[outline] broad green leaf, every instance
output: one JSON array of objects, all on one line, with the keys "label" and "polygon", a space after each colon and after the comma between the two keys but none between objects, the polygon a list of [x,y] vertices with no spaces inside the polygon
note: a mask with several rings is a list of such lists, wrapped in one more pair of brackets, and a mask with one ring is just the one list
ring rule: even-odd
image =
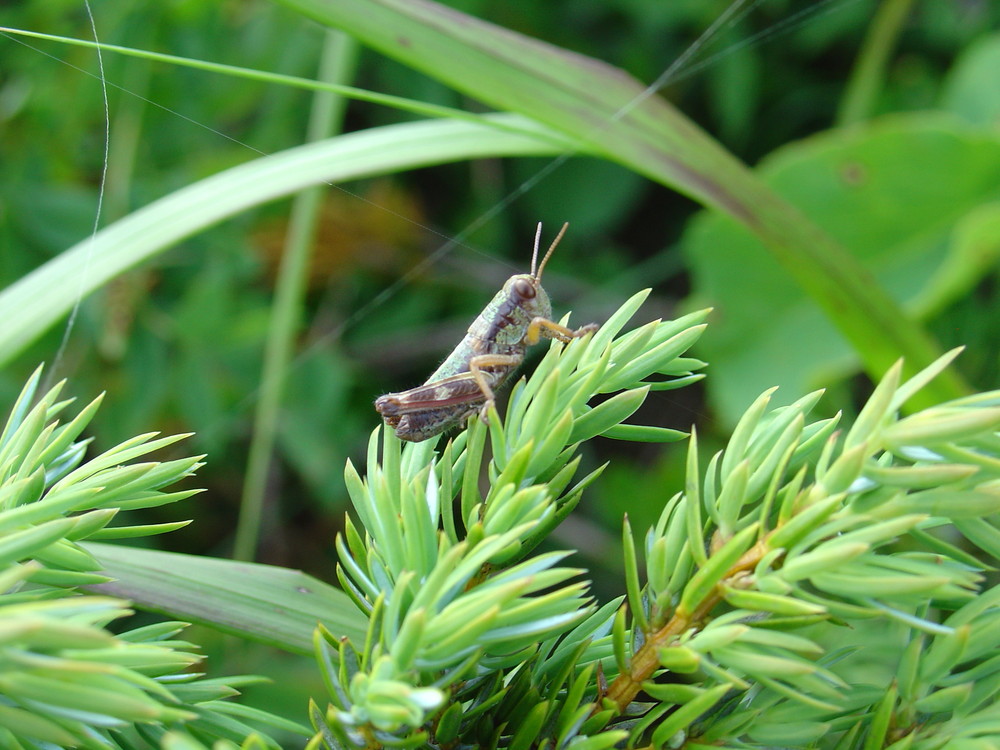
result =
[{"label": "broad green leaf", "polygon": [[[817,222],[871,270],[881,285],[904,307],[917,316],[927,316],[969,290],[1000,256],[996,202],[1000,197],[1000,139],[939,116],[916,114],[883,118],[867,126],[825,133],[779,150],[758,170],[763,181]],[[730,219],[719,214],[702,213],[689,226],[683,245],[693,267],[697,305],[714,305],[720,313],[702,339],[700,353],[715,364],[709,383],[710,398],[728,421],[733,422],[756,394],[776,383],[795,395],[858,368],[857,355],[820,309],[773,259],[765,255],[759,239]]]},{"label": "broad green leaf", "polygon": [[90,589],[132,600],[139,607],[273,645],[296,653],[312,654],[312,631],[320,621],[334,634],[347,636],[355,643],[363,643],[367,624],[348,596],[339,590],[299,571],[272,566],[104,544],[83,545],[105,566],[103,572],[117,580]]},{"label": "broad green leaf", "polygon": [[1000,33],[994,33],[979,39],[968,46],[959,57],[945,81],[941,104],[945,108],[961,116],[972,124],[993,127],[1000,125],[1000,88],[997,84],[997,72],[1000,68]]}]

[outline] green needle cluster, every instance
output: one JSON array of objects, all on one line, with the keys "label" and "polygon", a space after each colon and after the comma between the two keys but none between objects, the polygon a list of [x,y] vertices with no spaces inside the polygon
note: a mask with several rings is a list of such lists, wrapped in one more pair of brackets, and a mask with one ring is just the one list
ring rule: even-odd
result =
[{"label": "green needle cluster", "polygon": [[73,401],[59,399],[62,382],[39,396],[40,368],[24,387],[0,436],[0,748],[132,748],[167,747],[179,750],[202,747],[196,737],[250,750],[279,747],[274,741],[255,734],[245,718],[281,724],[282,720],[225,700],[238,694],[237,686],[260,678],[203,679],[191,669],[202,660],[194,645],[176,638],[187,623],[168,621],[113,634],[107,627],[133,613],[127,601],[107,596],[81,596],[78,587],[110,581],[84,541],[147,536],[179,528],[188,522],[147,525],[114,524],[121,512],[176,502],[196,494],[197,490],[169,491],[168,487],[193,473],[201,464],[200,456],[160,462],[136,460],[185,436],[158,438],[153,433],[132,438],[87,461],[83,461],[88,441],[78,439],[99,408],[99,397],[63,425],[58,418]]},{"label": "green needle cluster", "polygon": [[686,435],[650,426],[624,425],[650,391],[691,383],[702,363],[682,355],[701,333],[705,312],[621,332],[643,300],[638,294],[591,338],[553,346],[531,377],[516,384],[503,422],[494,409],[487,428],[476,419],[439,449],[433,441],[403,446],[392,434],[373,433],[364,477],[348,462],[346,479],[357,516],[338,540],[340,582],[369,620],[367,637],[357,644],[319,628],[314,643],[330,691],[328,709],[313,705],[314,746],[605,748],[627,741],[629,747],[978,747],[1000,739],[996,707],[1000,680],[1000,590],[986,587],[986,557],[1000,558],[1000,393],[985,393],[900,416],[906,402],[947,367],[954,351],[904,383],[899,364],[887,373],[851,427],[838,417],[810,419],[822,393],[813,393],[786,407],[771,408],[769,391],[748,408],[725,449],[704,461],[696,435],[689,436],[686,484],[672,496],[665,492],[662,515],[638,545],[626,518],[624,596],[598,606],[581,571],[561,565],[567,553],[533,551],[574,506],[603,467],[577,480],[580,442],[596,437],[673,441]]}]

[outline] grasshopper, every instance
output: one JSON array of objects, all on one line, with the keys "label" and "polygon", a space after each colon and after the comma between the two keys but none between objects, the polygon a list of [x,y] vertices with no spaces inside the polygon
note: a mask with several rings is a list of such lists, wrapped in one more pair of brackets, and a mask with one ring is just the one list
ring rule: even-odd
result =
[{"label": "grasshopper", "polygon": [[462,423],[477,412],[484,422],[495,401],[495,393],[524,361],[526,348],[539,342],[540,338],[553,338],[565,342],[597,330],[596,323],[573,330],[551,320],[551,303],[540,282],[545,265],[568,227],[565,223],[535,270],[542,227],[539,223],[535,239],[530,273],[511,276],[470,327],[465,337],[423,385],[401,392],[382,395],[375,402],[375,408],[400,439],[413,442],[426,440]]}]

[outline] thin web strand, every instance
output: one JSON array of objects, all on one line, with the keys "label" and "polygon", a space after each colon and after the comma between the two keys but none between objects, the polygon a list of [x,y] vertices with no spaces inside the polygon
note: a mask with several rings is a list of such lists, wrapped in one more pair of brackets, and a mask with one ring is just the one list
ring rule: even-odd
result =
[{"label": "thin web strand", "polygon": [[[463,244],[464,240],[534,187],[571,158],[575,154],[568,152],[554,158],[459,232],[426,256],[328,332],[311,340],[296,357],[290,372],[310,358],[317,350],[342,337],[344,333],[393,297],[427,269],[444,257],[455,247]],[[763,1],[734,0],[722,15],[686,49],[684,53],[647,87],[617,111],[614,116],[619,118],[657,91],[671,83],[688,77],[687,72],[691,66],[701,70],[708,66],[705,61],[697,63],[691,61],[696,53],[710,43],[723,28],[736,24]],[[800,11],[790,18],[778,22],[747,40],[733,45],[735,49],[757,46],[810,23],[820,10],[835,4],[850,5],[858,0],[816,0],[814,5]],[[253,404],[256,392],[251,392],[236,405],[234,413],[239,413]],[[729,48],[707,58],[713,62],[723,59]],[[601,132],[599,126],[592,135]]]},{"label": "thin web strand", "polygon": [[[462,247],[483,256],[496,260],[494,255],[468,244],[468,238],[573,157],[575,152],[567,152],[554,158],[457,233],[449,234],[401,214],[332,182],[324,183],[351,197],[446,241],[418,262],[385,289],[355,311],[338,326],[319,339],[322,343],[338,339],[350,328],[394,296],[428,268],[435,264],[457,247]],[[652,83],[614,113],[604,125],[595,127],[588,137],[597,135],[646,99],[670,83],[684,79],[737,50],[763,43],[773,37],[804,25],[823,7],[836,3],[853,3],[859,0],[821,0],[748,39],[697,63],[691,62],[695,55],[711,42],[722,28],[736,24],[764,0],[733,0],[714,22]],[[266,157],[266,152],[212,127],[107,80],[103,76],[103,64],[101,78],[106,102],[106,87],[111,86],[255,153]],[[8,34],[2,34],[7,38],[96,79],[94,74]]]},{"label": "thin web strand", "polygon": [[[90,238],[95,239],[100,226],[104,199],[106,193],[109,164],[111,120],[107,83],[102,52],[100,48],[96,22],[89,0],[83,0],[94,40],[98,45],[96,49],[102,97],[104,120],[104,135],[102,165],[100,174],[95,212]],[[89,243],[85,257],[83,269],[79,276],[79,283],[73,306],[64,328],[63,335],[45,382],[50,384],[60,365],[76,322],[82,302],[91,265],[93,243]]]},{"label": "thin web strand", "polygon": [[[439,247],[419,261],[394,282],[357,309],[339,325],[315,341],[314,345],[324,344],[342,337],[344,333],[393,297],[413,280],[448,254],[456,246],[463,245],[467,238],[524,195],[577,154],[568,150],[553,159],[495,203],[463,229]],[[702,49],[714,39],[721,30],[738,22],[764,0],[733,0],[723,13],[655,80],[615,112],[608,121],[588,132],[583,138],[588,140],[601,133],[659,90],[680,78],[688,70],[684,66]],[[808,7],[793,17],[774,24],[775,34],[785,33],[807,23],[811,16]],[[858,0],[816,0],[816,8],[833,3],[850,3]],[[765,31],[754,36],[762,43],[771,37]],[[733,46],[741,49],[749,45],[741,43]],[[721,52],[711,59],[721,59]],[[313,350],[311,345],[303,354]]]},{"label": "thin web strand", "polygon": [[[298,356],[292,369],[306,360],[316,348],[342,336],[344,332],[394,296],[417,276],[459,246],[495,260],[494,256],[466,243],[466,238],[482,227],[561,166],[575,154],[568,152],[553,159],[478,217],[459,233],[450,235],[394,211],[332,182],[326,184],[373,207],[443,239],[444,243],[328,333],[313,340]],[[734,26],[765,0],[733,0],[714,22],[646,88],[612,115],[608,124],[595,128],[594,135],[670,83],[685,79],[742,49],[760,45],[809,23],[821,13],[827,14],[838,8],[830,6],[853,4],[859,0],[818,0],[812,5],[758,33],[696,63],[693,58],[709,44],[723,28]],[[108,80],[105,75],[99,42],[97,47],[100,72],[98,76],[9,34],[3,33],[5,37],[74,69],[101,80],[106,122],[104,166],[94,232],[98,228],[108,162],[110,134],[110,120],[107,87],[112,87],[262,156],[268,153],[232,136]],[[61,356],[82,300],[82,291],[75,304],[57,356]],[[247,395],[236,407],[237,414],[254,403],[256,392]],[[96,43],[96,26],[89,3],[85,1]]]},{"label": "thin web strand", "polygon": [[[261,156],[272,155],[267,152],[176,110],[159,103],[112,81],[106,79],[40,48],[14,35],[0,31],[0,36],[64,65],[85,75],[102,81],[103,86],[113,88],[201,129]],[[335,189],[382,212],[406,222],[428,233],[447,241],[449,249],[459,246],[495,261],[496,257],[480,249],[457,241],[455,236],[399,213],[388,207],[377,203],[334,182],[324,181],[325,185]],[[97,46],[99,57],[101,45]]]},{"label": "thin web strand", "polygon": [[814,4],[801,10],[790,16],[781,20],[741,41],[734,43],[725,49],[711,55],[677,73],[672,77],[670,82],[682,81],[715,64],[721,60],[743,49],[761,45],[801,27],[819,17],[857,3],[862,0],[817,0]]},{"label": "thin web strand", "polygon": [[[415,264],[367,302],[356,309],[338,325],[323,335],[314,338],[299,352],[289,370],[289,374],[312,356],[316,350],[342,337],[345,332],[392,298],[428,268],[434,265],[455,247],[463,244],[466,238],[483,226],[561,166],[575,154],[568,152],[553,159],[471,222],[460,232],[448,238],[444,243]],[[714,38],[719,31],[728,24],[736,23],[764,0],[755,0],[740,13],[749,0],[733,0],[720,17],[712,24],[651,84],[620,108],[613,117],[620,118],[639,103],[673,80],[691,58]],[[235,414],[253,405],[256,394],[254,390],[236,405]],[[597,127],[592,135],[599,133],[602,128]]]}]

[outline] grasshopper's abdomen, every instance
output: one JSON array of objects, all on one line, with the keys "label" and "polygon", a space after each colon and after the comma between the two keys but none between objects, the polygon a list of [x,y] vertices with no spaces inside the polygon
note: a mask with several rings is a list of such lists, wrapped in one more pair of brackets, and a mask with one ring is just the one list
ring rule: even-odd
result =
[{"label": "grasshopper's abdomen", "polygon": [[404,440],[412,442],[419,442],[435,436],[441,433],[463,425],[469,417],[474,415],[479,411],[482,401],[470,404],[466,408],[444,407],[407,414],[393,421],[386,419],[386,423],[394,429],[397,436]]}]

